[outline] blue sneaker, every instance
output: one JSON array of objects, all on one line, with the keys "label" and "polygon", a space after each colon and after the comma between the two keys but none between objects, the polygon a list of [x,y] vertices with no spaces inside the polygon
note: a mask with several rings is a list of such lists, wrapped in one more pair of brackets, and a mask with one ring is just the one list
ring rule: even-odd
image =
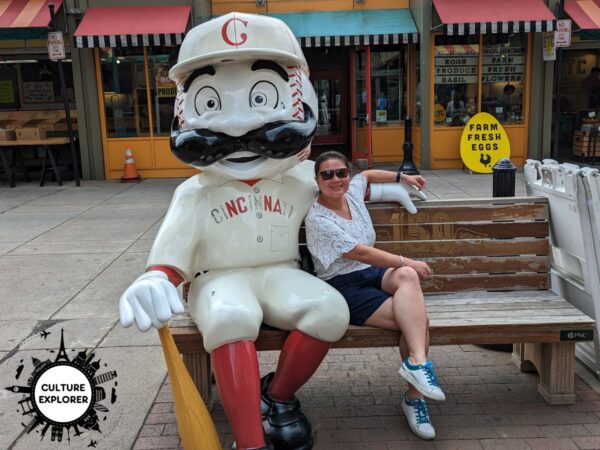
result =
[{"label": "blue sneaker", "polygon": [[410,428],[414,434],[423,439],[428,440],[434,439],[436,435],[430,420],[425,400],[419,399],[409,400],[405,394],[402,404],[402,409],[408,422]]},{"label": "blue sneaker", "polygon": [[409,360],[409,358],[406,358],[399,370],[400,375],[416,388],[420,393],[429,398],[440,401],[446,400],[445,395],[439,386],[433,365],[431,361],[426,361],[426,363],[418,365],[412,365]]}]

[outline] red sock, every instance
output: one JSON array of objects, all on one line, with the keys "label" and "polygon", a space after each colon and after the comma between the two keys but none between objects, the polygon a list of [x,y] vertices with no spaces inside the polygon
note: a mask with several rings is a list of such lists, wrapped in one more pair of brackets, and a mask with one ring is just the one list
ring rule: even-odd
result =
[{"label": "red sock", "polygon": [[280,355],[276,372],[270,386],[270,393],[271,397],[277,400],[285,401],[290,400],[298,389],[308,381],[317,369],[330,348],[331,343],[319,340],[309,336],[298,330],[293,330],[285,341]]},{"label": "red sock", "polygon": [[224,345],[214,350],[211,355],[213,368],[221,400],[232,430],[238,449],[248,449],[259,448],[265,446],[260,410],[260,378],[254,341],[239,341]]}]

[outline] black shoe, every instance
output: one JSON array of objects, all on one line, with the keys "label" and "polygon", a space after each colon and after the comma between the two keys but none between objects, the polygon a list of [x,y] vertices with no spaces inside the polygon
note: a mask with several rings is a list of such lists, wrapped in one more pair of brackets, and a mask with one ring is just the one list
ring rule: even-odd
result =
[{"label": "black shoe", "polygon": [[261,390],[261,401],[260,405],[261,409],[261,415],[264,421],[267,416],[271,407],[272,401],[268,393],[268,389],[272,380],[274,376],[274,372],[271,372],[261,378],[260,384]]},{"label": "black shoe", "polygon": [[310,450],[313,446],[313,441],[311,425],[307,418],[300,408],[300,403],[296,397],[287,402],[272,399],[268,393],[268,389],[274,373],[270,373],[261,379],[261,413],[263,417],[263,429],[265,434],[272,443],[276,450]]}]

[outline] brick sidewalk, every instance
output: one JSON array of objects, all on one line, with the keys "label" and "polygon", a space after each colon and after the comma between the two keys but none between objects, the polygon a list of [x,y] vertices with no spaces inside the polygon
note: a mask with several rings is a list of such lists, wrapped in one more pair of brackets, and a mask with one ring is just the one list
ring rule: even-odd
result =
[{"label": "brick sidewalk", "polygon": [[[410,432],[399,406],[406,384],[397,373],[399,358],[397,351],[391,348],[332,350],[316,374],[298,394],[314,428],[316,440],[315,450],[387,450],[433,448],[438,449],[600,449],[600,396],[577,376],[576,381],[577,403],[569,406],[548,406],[536,392],[537,375],[521,373],[513,364],[509,353],[496,352],[473,346],[432,347],[431,358],[437,364],[439,378],[448,398],[444,403],[429,402],[429,409],[438,437],[434,442],[421,441]],[[168,379],[155,400],[133,449],[181,448]],[[225,449],[231,448],[232,436],[223,410],[217,399],[212,416]],[[262,374],[275,369],[277,352],[262,352],[259,357]]]}]

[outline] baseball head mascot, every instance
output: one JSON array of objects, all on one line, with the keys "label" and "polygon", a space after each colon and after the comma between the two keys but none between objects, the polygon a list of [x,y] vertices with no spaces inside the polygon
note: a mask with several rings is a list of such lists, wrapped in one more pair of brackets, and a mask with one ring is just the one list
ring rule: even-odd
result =
[{"label": "baseball head mascot", "polygon": [[[231,13],[200,25],[188,33],[180,49],[178,63],[169,71],[178,88],[171,138],[172,152],[181,160],[203,171],[178,187],[150,253],[147,270],[125,291],[120,302],[121,322],[127,327],[135,321],[140,330],[164,327],[172,314],[184,311],[175,288],[180,282],[190,282],[189,311],[202,335],[205,347],[210,354],[217,385],[238,449],[311,449],[313,442],[311,427],[294,394],[315,372],[333,342],[342,337],[350,319],[344,298],[326,283],[298,269],[298,236],[301,223],[317,193],[311,162],[307,160],[317,121],[317,100],[308,76],[308,66],[295,37],[282,21],[264,16]],[[254,342],[262,323],[291,331],[282,348],[276,371],[260,378]]]}]

